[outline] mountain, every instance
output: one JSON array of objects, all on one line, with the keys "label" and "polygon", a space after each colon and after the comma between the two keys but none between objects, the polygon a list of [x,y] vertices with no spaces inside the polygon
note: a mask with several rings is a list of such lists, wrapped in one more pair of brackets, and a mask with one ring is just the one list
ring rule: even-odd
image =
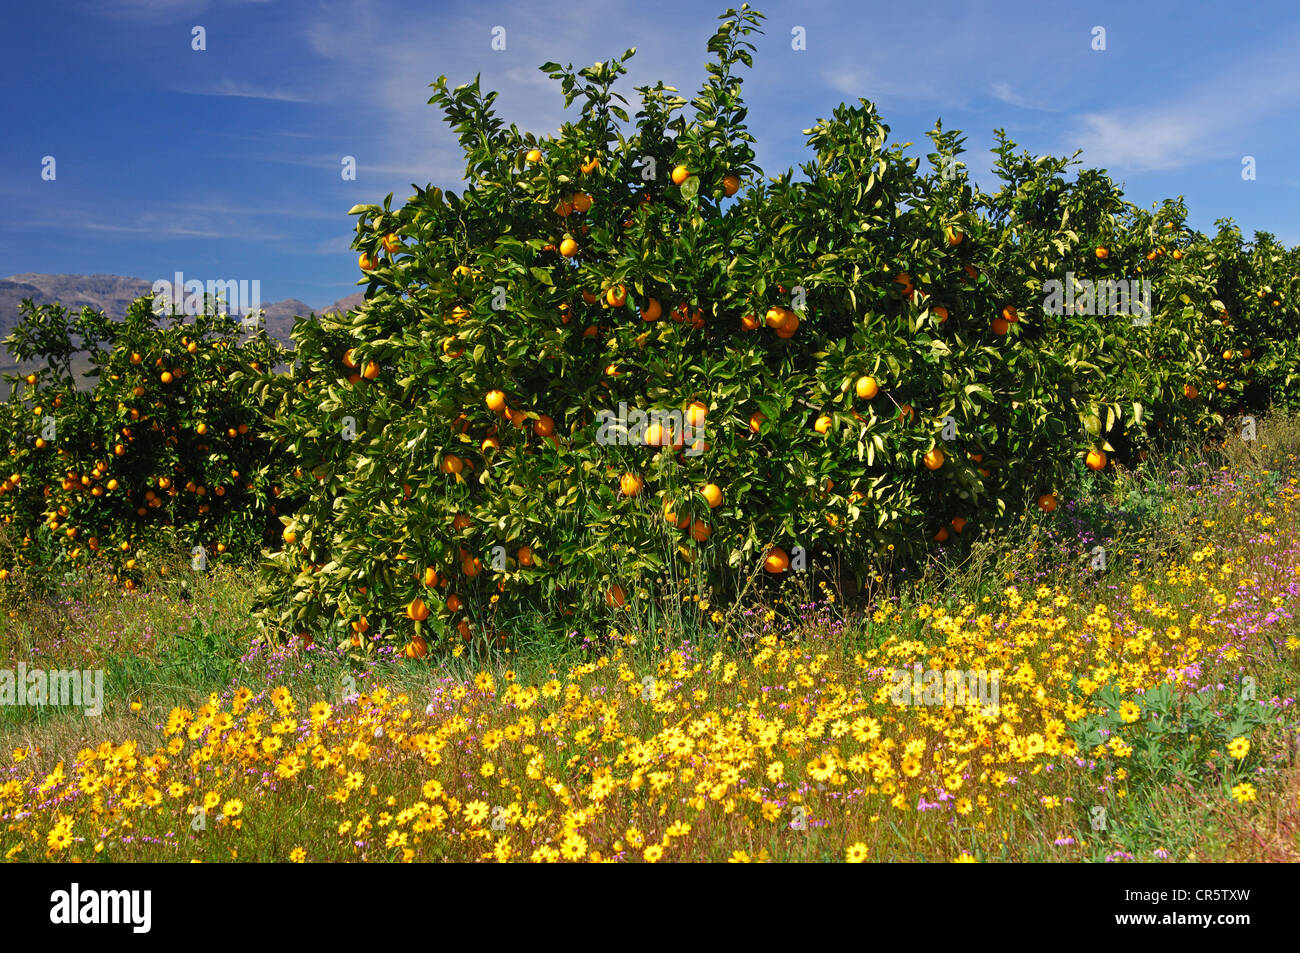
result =
[{"label": "mountain", "polygon": [[[0,279],[0,339],[8,335],[19,319],[19,304],[25,298],[31,298],[38,304],[60,303],[74,312],[87,306],[120,318],[135,299],[152,292],[153,282],[146,279],[111,275],[59,275],[24,273]],[[360,293],[354,293],[319,311],[296,298],[263,304],[266,328],[271,335],[286,344],[290,344],[289,333],[295,316],[307,316],[313,313],[345,312],[359,307],[365,297]]]}]

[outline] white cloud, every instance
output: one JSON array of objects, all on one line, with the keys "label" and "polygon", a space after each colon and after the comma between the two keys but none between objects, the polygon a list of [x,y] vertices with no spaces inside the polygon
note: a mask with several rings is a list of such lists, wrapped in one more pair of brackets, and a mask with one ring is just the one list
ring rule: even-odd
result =
[{"label": "white cloud", "polygon": [[1050,105],[1020,94],[1004,81],[995,81],[991,83],[990,89],[994,97],[1003,103],[1024,109],[1047,112],[1058,112],[1063,111],[1065,107],[1060,105]]},{"label": "white cloud", "polygon": [[272,89],[245,82],[225,78],[204,88],[183,89],[179,91],[195,95],[218,97],[248,98],[298,103],[312,102],[308,96],[282,89]]},{"label": "white cloud", "polygon": [[1086,112],[1075,117],[1075,126],[1065,137],[1070,148],[1083,148],[1085,163],[1117,171],[1140,172],[1172,169],[1205,160],[1235,158],[1251,153],[1260,136],[1257,131],[1293,114],[1300,95],[1300,71],[1295,70],[1294,53],[1298,38],[1294,30],[1290,37],[1275,39],[1271,48],[1254,50],[1250,56],[1222,63],[1212,75],[1196,83],[1182,86],[1182,95],[1171,95],[1170,86],[1159,89],[1158,94],[1141,97],[1142,105]]}]

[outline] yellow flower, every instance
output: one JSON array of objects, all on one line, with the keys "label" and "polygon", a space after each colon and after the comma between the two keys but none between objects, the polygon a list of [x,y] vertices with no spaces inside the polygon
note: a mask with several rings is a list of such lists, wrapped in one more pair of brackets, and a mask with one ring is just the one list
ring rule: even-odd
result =
[{"label": "yellow flower", "polygon": [[1250,750],[1250,742],[1248,738],[1244,737],[1238,737],[1233,739],[1228,743],[1227,748],[1229,755],[1235,759],[1239,760],[1244,759]]},{"label": "yellow flower", "polygon": [[1239,803],[1243,803],[1256,800],[1256,790],[1254,786],[1248,782],[1242,782],[1232,788],[1231,793],[1233,799]]},{"label": "yellow flower", "polygon": [[846,851],[846,863],[863,863],[868,859],[869,853],[868,849],[865,844],[858,842],[849,846]]}]

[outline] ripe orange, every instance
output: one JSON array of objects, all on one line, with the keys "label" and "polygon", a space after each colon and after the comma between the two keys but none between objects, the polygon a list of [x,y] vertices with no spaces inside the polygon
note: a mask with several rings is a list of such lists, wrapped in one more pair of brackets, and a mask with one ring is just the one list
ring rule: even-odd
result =
[{"label": "ripe orange", "polygon": [[402,242],[395,234],[389,233],[382,238],[382,245],[385,251],[392,253],[396,252],[402,248]]},{"label": "ripe orange", "polygon": [[361,270],[366,271],[374,271],[378,266],[378,262],[376,258],[367,253],[363,253],[358,259],[358,263]]},{"label": "ripe orange", "polygon": [[945,233],[948,244],[955,247],[961,244],[965,237],[963,232],[950,226],[947,228]]},{"label": "ripe orange", "polygon": [[752,432],[757,434],[759,432],[762,422],[766,420],[766,415],[761,412],[754,412],[750,417],[748,423],[749,428]]},{"label": "ripe orange", "polygon": [[1109,250],[1103,246],[1098,246],[1095,251],[1096,257],[1103,260],[1107,258],[1109,254]]},{"label": "ripe orange", "polygon": [[708,540],[713,531],[711,526],[700,520],[694,520],[690,527],[690,536],[697,542],[703,542]]},{"label": "ripe orange", "polygon": [[380,367],[375,361],[368,361],[365,365],[362,371],[362,375],[365,379],[372,380],[378,377],[380,373]]},{"label": "ripe orange", "polygon": [[957,534],[961,534],[967,524],[967,519],[961,516],[958,516],[953,518],[950,522],[951,527]]},{"label": "ripe orange", "polygon": [[1038,498],[1037,503],[1039,509],[1046,513],[1053,513],[1057,508],[1057,499],[1054,493],[1045,493]]},{"label": "ripe orange", "polygon": [[772,328],[780,329],[794,313],[781,306],[774,306],[766,312],[765,319],[767,325]]},{"label": "ripe orange", "polygon": [[489,410],[498,413],[502,412],[505,407],[506,401],[505,395],[503,391],[494,389],[488,392],[485,398],[485,403]]},{"label": "ripe orange", "polygon": [[457,594],[453,593],[448,596],[446,600],[446,606],[449,611],[454,612],[459,611],[464,605],[463,601]]},{"label": "ripe orange", "polygon": [[779,574],[784,572],[790,567],[790,559],[785,550],[779,547],[771,547],[764,556],[763,567],[766,572],[773,574]]},{"label": "ripe orange", "polygon": [[427,652],[427,642],[422,636],[415,636],[406,646],[404,650],[404,655],[408,658],[421,658],[425,656]]},{"label": "ripe orange", "polygon": [[538,436],[545,437],[551,436],[554,432],[555,427],[553,419],[547,415],[542,414],[534,424],[534,431]]},{"label": "ripe orange", "polygon": [[521,566],[532,566],[534,561],[532,551],[528,545],[524,545],[519,548],[516,555],[517,560]]},{"label": "ripe orange", "polygon": [[1183,391],[1184,397],[1189,400],[1195,400],[1199,393],[1196,387],[1189,383],[1184,386]]},{"label": "ripe orange", "polygon": [[1004,320],[1011,324],[1018,323],[1019,319],[1018,313],[1015,307],[1008,305],[1003,308],[1001,315]]},{"label": "ripe orange", "polygon": [[572,203],[574,209],[582,214],[589,211],[592,206],[592,198],[587,192],[578,192],[573,196]]},{"label": "ripe orange", "polygon": [[626,298],[626,290],[622,284],[609,288],[606,294],[606,302],[611,307],[621,307],[625,304]]},{"label": "ripe orange", "polygon": [[791,339],[800,325],[800,319],[796,313],[790,311],[787,315],[785,322],[776,329],[777,336],[782,339]]},{"label": "ripe orange", "polygon": [[342,362],[346,368],[354,368],[357,366],[353,354],[354,354],[353,349],[349,349],[343,354]]},{"label": "ripe orange", "polygon": [[723,493],[719,487],[715,484],[710,483],[705,485],[700,491],[710,508],[716,508],[722,504],[723,500]]},{"label": "ripe orange", "polygon": [[672,170],[671,177],[673,184],[680,186],[691,174],[685,165],[679,165]]},{"label": "ripe orange", "polygon": [[599,157],[588,157],[586,161],[581,165],[581,171],[585,174],[590,174],[600,168],[600,161]]},{"label": "ripe orange", "polygon": [[831,429],[832,419],[829,415],[823,415],[818,417],[814,424],[814,428],[817,433],[824,435]]},{"label": "ripe orange", "polygon": [[628,473],[624,473],[620,479],[620,492],[627,497],[633,497],[637,495],[642,491],[644,484],[643,480],[639,475]]},{"label": "ripe orange", "polygon": [[702,428],[705,424],[708,409],[707,405],[699,401],[694,401],[688,407],[686,413],[686,423],[691,427],[695,429]]},{"label": "ripe orange", "polygon": [[415,597],[408,605],[406,612],[407,617],[415,621],[422,621],[428,618],[429,612],[428,607],[420,597]]},{"label": "ripe orange", "polygon": [[569,201],[562,199],[557,202],[554,211],[561,217],[568,217],[574,210],[574,205]]},{"label": "ripe orange", "polygon": [[939,469],[945,463],[945,456],[944,452],[941,448],[935,447],[928,451],[923,458],[925,466],[932,471]]},{"label": "ripe orange", "polygon": [[913,408],[910,404],[903,404],[899,410],[898,419],[906,423],[914,422],[915,416],[915,412]]},{"label": "ripe orange", "polygon": [[625,604],[626,596],[622,586],[616,583],[610,587],[606,594],[606,602],[608,606],[622,608]]},{"label": "ripe orange", "polygon": [[948,540],[949,536],[947,527],[941,527],[933,537],[936,542],[944,542]]},{"label": "ripe orange", "polygon": [[645,307],[641,309],[640,313],[643,320],[647,322],[652,322],[658,320],[662,314],[662,307],[659,301],[653,297],[649,297]]},{"label": "ripe orange", "polygon": [[734,196],[739,189],[741,182],[739,177],[734,174],[729,174],[723,177],[723,185],[724,195],[728,197]]},{"label": "ripe orange", "polygon": [[570,259],[576,255],[578,248],[576,241],[570,238],[563,239],[559,246],[559,251],[562,256]]},{"label": "ripe orange", "polygon": [[535,148],[528,151],[525,156],[526,162],[534,164],[541,162],[542,158],[542,152],[538,149]]},{"label": "ripe orange", "polygon": [[1001,317],[995,317],[992,321],[991,325],[993,333],[999,336],[1003,336],[1007,334],[1009,329],[1009,323]]},{"label": "ripe orange", "polygon": [[169,372],[165,371],[160,375],[160,379],[163,384],[170,384],[173,379],[173,375]]},{"label": "ripe orange", "polygon": [[878,393],[878,383],[874,377],[870,376],[863,376],[858,378],[855,384],[855,390],[859,398],[869,400],[874,398]]},{"label": "ripe orange", "polygon": [[1106,453],[1098,449],[1092,449],[1087,452],[1085,459],[1085,463],[1088,468],[1094,471],[1099,471],[1105,468],[1107,461]]},{"label": "ripe orange", "polygon": [[461,474],[463,467],[463,463],[457,456],[451,455],[444,458],[441,465],[442,472],[452,475]]},{"label": "ripe orange", "polygon": [[940,323],[946,322],[950,316],[947,308],[941,305],[939,305],[932,308],[932,312],[938,319]]},{"label": "ripe orange", "polygon": [[742,317],[741,322],[742,330],[747,331],[752,331],[758,328],[759,323],[756,317],[752,314],[747,314]]},{"label": "ripe orange", "polygon": [[680,529],[686,528],[690,522],[690,517],[684,515],[679,517],[674,508],[674,504],[669,500],[665,499],[663,505],[664,520]]},{"label": "ripe orange", "polygon": [[282,533],[282,537],[286,545],[293,545],[297,539],[297,535],[290,527],[286,527]]}]

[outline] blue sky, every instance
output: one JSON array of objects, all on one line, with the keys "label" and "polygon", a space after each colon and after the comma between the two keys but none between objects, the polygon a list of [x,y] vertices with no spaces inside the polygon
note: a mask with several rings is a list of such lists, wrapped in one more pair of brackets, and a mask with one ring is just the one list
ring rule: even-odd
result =
[{"label": "blue sky", "polygon": [[[0,277],[21,272],[110,273],[148,278],[259,279],[264,302],[293,296],[319,308],[358,289],[349,206],[409,197],[412,183],[458,189],[464,166],[440,114],[428,104],[428,84],[444,73],[454,85],[481,73],[507,121],[543,134],[555,131],[564,116],[558,88],[535,67],[548,60],[585,65],[637,47],[623,91],[661,78],[689,96],[703,81],[704,46],[726,2],[465,2],[76,0],[8,6],[0,42],[1,114],[8,132],[0,146]],[[968,136],[966,160],[978,182],[989,187],[990,146],[998,126],[1033,153],[1084,151],[1084,162],[1108,169],[1141,206],[1183,194],[1193,226],[1209,231],[1217,218],[1232,216],[1246,232],[1269,230],[1291,245],[1300,243],[1300,12],[1282,2],[930,2],[828,2],[754,4],[768,16],[745,91],[760,164],[770,175],[806,159],[803,130],[844,100],[873,99],[896,140],[924,146],[936,116]],[[360,167],[355,181],[341,180],[340,161],[354,155]],[[491,30],[506,27],[506,52],[491,50]],[[55,156],[57,179],[41,180],[42,157]],[[190,49],[195,25],[206,29],[206,52]],[[1242,180],[1242,157],[1255,157],[1257,179]],[[791,30],[806,30],[807,50],[791,50]],[[1106,50],[1091,49],[1095,26],[1106,28]]]}]

